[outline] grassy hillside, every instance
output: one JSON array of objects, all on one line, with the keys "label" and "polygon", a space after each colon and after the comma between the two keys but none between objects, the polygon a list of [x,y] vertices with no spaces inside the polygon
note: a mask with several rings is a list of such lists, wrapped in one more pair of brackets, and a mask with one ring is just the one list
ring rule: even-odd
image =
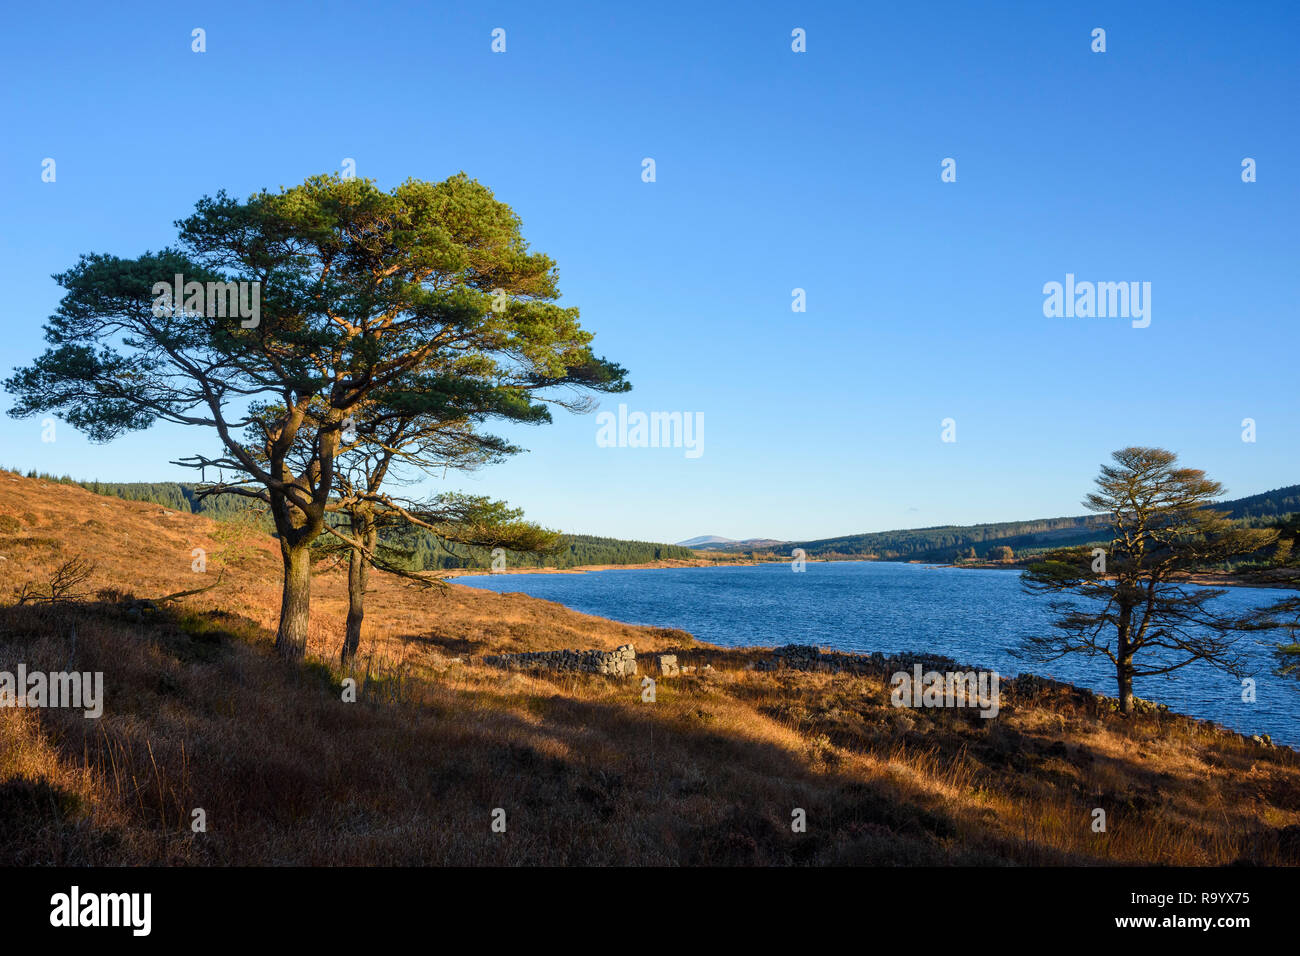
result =
[{"label": "grassy hillside", "polygon": [[[257,502],[235,495],[198,496],[194,484],[169,482],[145,483],[117,483],[94,481],[77,481],[67,476],[60,477],[29,472],[27,477],[78,486],[94,493],[132,501],[154,503],[174,511],[203,515],[217,520],[255,523],[268,532],[274,527]],[[543,556],[511,552],[506,556],[509,568],[551,567],[561,569],[592,565],[615,565],[653,563],[657,561],[694,559],[695,553],[689,548],[664,543],[637,541],[590,535],[562,535],[560,552]],[[407,569],[418,571],[491,567],[491,550],[451,544],[424,529],[411,529],[390,542],[410,553]]]},{"label": "grassy hillside", "polygon": [[[749,669],[765,652],[704,646],[683,632],[631,626],[579,614],[552,603],[458,587],[427,594],[376,578],[358,670],[344,673],[335,665],[346,598],[341,574],[321,573],[315,583],[308,657],[301,666],[285,665],[271,651],[280,583],[274,542],[259,530],[0,472],[0,668],[103,670],[106,689],[104,717],[91,721],[61,710],[0,709],[0,863],[13,864],[907,864],[1300,863],[1300,754],[1259,746],[1200,722],[1158,711],[1122,720],[1091,694],[1025,680],[1006,688],[999,717],[984,721],[963,710],[904,711],[890,706],[881,676]],[[505,671],[482,664],[483,653],[566,648],[612,648],[630,641],[658,683],[656,703],[642,703],[639,679]],[[76,602],[53,606],[13,606],[12,589],[44,583],[74,553],[94,564]],[[657,675],[647,652],[672,649],[698,672],[681,678]],[[359,703],[342,702],[341,683],[351,676],[361,685]],[[218,581],[217,587],[179,600],[144,602]],[[209,551],[208,572],[190,570],[194,547]],[[1107,833],[1091,832],[1094,807],[1107,809]],[[490,832],[492,809],[506,810],[507,833]],[[793,808],[807,811],[807,833],[790,830]],[[191,832],[194,809],[206,813],[207,833]]]}]

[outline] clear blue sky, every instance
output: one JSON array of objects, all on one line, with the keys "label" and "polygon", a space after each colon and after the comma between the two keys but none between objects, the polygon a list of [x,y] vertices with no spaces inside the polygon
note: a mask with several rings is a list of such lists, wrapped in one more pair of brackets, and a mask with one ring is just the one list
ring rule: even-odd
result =
[{"label": "clear blue sky", "polygon": [[[1291,3],[896,4],[226,3],[20,4],[7,9],[1,38],[0,257],[0,374],[32,360],[42,348],[40,327],[61,296],[50,276],[90,250],[132,256],[174,240],[173,224],[204,194],[292,185],[354,157],[358,173],[389,187],[408,177],[436,180],[465,169],[518,211],[531,245],[558,260],[565,304],[579,306],[600,352],[630,368],[630,409],[703,413],[704,455],[688,460],[680,449],[597,448],[595,417],[558,413],[554,426],[511,434],[531,451],[458,485],[523,506],[531,518],[564,530],[673,541],[698,534],[807,538],[871,530],[1075,514],[1101,461],[1123,444],[1163,444],[1240,496],[1300,481],[1297,360],[1300,253],[1299,6]],[[169,426],[95,446],[61,423],[54,443],[41,443],[40,421],[0,418],[0,464],[109,480],[187,479],[168,459],[214,447],[203,434]],[[1151,327],[1134,330],[1126,319],[1044,318],[1042,285],[1071,273],[1088,280],[1152,283]],[[807,289],[807,313],[791,313],[792,288]],[[191,53],[191,28],[206,29],[207,53]],[[943,158],[957,159],[957,183],[939,181]],[[641,182],[642,157],[657,160],[657,183]],[[807,53],[790,51],[792,28],[807,30]],[[1257,160],[1258,182],[1241,182],[1242,158]],[[940,442],[940,421],[956,419],[957,442]],[[507,53],[490,52],[494,27],[506,29]],[[1090,51],[1092,28],[1107,30],[1105,54]],[[57,182],[41,182],[42,158],[57,160]],[[1240,440],[1244,417],[1257,420],[1258,441]]]}]

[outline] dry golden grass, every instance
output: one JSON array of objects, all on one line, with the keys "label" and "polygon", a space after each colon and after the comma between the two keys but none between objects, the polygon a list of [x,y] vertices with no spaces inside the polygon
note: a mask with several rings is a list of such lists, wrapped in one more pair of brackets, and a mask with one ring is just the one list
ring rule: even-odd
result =
[{"label": "dry golden grass", "polygon": [[[985,722],[966,711],[901,711],[891,706],[881,677],[747,669],[762,653],[696,644],[684,632],[622,625],[521,595],[501,595],[455,586],[431,594],[375,575],[361,659],[350,675],[335,665],[346,607],[342,574],[324,570],[316,576],[308,660],[301,667],[282,664],[271,650],[280,585],[276,544],[254,533],[235,543],[229,529],[201,518],[0,472],[0,605],[24,582],[39,584],[68,556],[81,552],[97,566],[83,604],[59,608],[0,606],[0,670],[65,668],[105,672],[106,710],[99,721],[61,710],[0,709],[0,861],[9,863],[322,864],[1043,864],[1300,862],[1300,756],[1287,749],[1265,750],[1186,718],[1162,713],[1127,720],[1100,712],[1088,695],[1049,688],[1029,697],[1007,692],[998,719]],[[656,703],[643,703],[636,679],[503,671],[474,662],[479,654],[562,648],[611,648],[631,641],[646,665],[649,651],[674,649],[682,662],[715,671],[659,680]],[[130,604],[214,582],[224,565],[220,586],[151,611]],[[351,675],[360,685],[359,703],[342,702],[341,682]],[[205,576],[190,570],[195,546],[209,552]],[[1107,833],[1091,831],[1094,807],[1107,810]],[[807,833],[791,832],[793,809],[807,811]],[[492,810],[506,810],[507,833],[492,833]],[[192,812],[206,812],[207,833],[191,832]]]}]

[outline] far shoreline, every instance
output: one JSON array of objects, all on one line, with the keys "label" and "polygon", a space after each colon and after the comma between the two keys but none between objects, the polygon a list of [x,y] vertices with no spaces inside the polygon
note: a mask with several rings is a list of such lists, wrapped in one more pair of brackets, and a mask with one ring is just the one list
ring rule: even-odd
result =
[{"label": "far shoreline", "polygon": [[[741,567],[782,564],[789,564],[791,561],[719,560],[699,558],[695,559],[663,559],[658,561],[629,564],[604,564],[575,566],[570,568],[534,567],[495,571],[488,568],[460,569],[446,569],[438,572],[436,576],[441,579],[454,579],[464,577],[493,577],[501,575],[538,574],[583,574],[593,572],[627,570],[651,570],[718,567]],[[1266,581],[1230,572],[1208,571],[1189,574],[1183,582],[1208,587],[1271,589],[1300,589],[1300,572],[1291,580]],[[884,561],[877,559],[822,559],[806,558],[804,563],[893,563],[962,570],[992,570],[1022,572],[1027,565],[978,562],[959,564],[919,561]]]},{"label": "far shoreline", "polygon": [[459,569],[448,569],[438,572],[438,578],[455,578],[469,576],[491,576],[525,574],[581,574],[591,572],[614,570],[649,570],[683,568],[752,566],[781,563],[777,562],[747,560],[717,561],[707,559],[664,559],[652,562],[625,564],[584,565],[567,568],[541,567],[518,568],[495,572],[489,568]]}]

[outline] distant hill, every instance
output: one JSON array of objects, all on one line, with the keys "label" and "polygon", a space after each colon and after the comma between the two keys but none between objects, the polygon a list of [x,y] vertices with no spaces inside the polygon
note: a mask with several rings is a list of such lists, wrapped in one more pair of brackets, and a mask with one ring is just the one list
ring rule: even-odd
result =
[{"label": "distant hill", "polygon": [[747,552],[755,550],[766,550],[784,544],[780,539],[762,538],[754,538],[737,541],[732,539],[716,538],[712,536],[704,536],[690,540],[700,543],[689,546],[696,550],[730,552]]},{"label": "distant hill", "polygon": [[1009,546],[1018,554],[1026,550],[1035,550],[1089,543],[1105,537],[1106,519],[1099,515],[963,526],[942,526],[861,534],[808,541],[786,542],[783,549],[803,548],[808,556],[821,558],[850,557],[888,560],[950,561],[974,548],[977,556],[983,558],[993,546]]},{"label": "distant hill", "polygon": [[[855,534],[815,540],[775,542],[764,545],[746,542],[711,547],[717,550],[740,552],[766,548],[788,555],[793,548],[801,548],[812,558],[843,558],[948,562],[973,550],[977,558],[986,558],[993,547],[1010,546],[1017,555],[1054,548],[1102,542],[1106,537],[1107,519],[1100,514],[962,526],[945,526]],[[1217,507],[1233,519],[1252,523],[1300,512],[1300,485],[1293,485],[1251,496],[1222,502]]]},{"label": "distant hill", "polygon": [[713,535],[702,535],[678,542],[678,546],[690,548],[701,548],[707,546],[718,546],[739,544],[736,540]]},{"label": "distant hill", "polygon": [[1230,518],[1239,519],[1258,517],[1280,517],[1293,513],[1300,512],[1300,485],[1294,485],[1222,503],[1221,508],[1227,512]]}]

